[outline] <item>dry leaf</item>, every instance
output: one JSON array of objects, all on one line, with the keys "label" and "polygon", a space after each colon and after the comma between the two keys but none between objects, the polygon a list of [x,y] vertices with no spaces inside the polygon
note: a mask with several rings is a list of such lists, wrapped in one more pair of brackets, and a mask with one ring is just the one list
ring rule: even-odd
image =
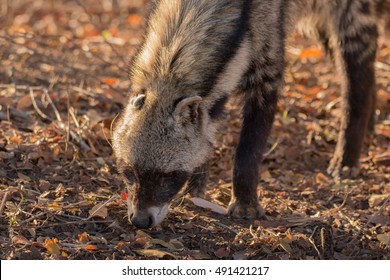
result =
[{"label": "dry leaf", "polygon": [[13,136],[12,138],[11,136],[9,140],[11,145],[13,143],[20,144],[21,144],[22,141],[20,136]]},{"label": "dry leaf", "polygon": [[196,206],[211,210],[211,211],[219,214],[226,215],[227,213],[227,209],[223,207],[208,201],[201,198],[195,197],[190,198],[190,199]]},{"label": "dry leaf", "polygon": [[43,180],[39,180],[39,189],[42,193],[48,191],[50,189],[51,185],[49,181]]},{"label": "dry leaf", "polygon": [[134,242],[133,241],[134,245],[138,245],[140,247],[145,247],[145,245],[151,240],[145,237],[139,237],[137,238],[136,238]]},{"label": "dry leaf", "polygon": [[136,233],[136,237],[144,237],[148,239],[149,240],[153,239],[152,238],[150,235],[141,230],[137,230]]},{"label": "dry leaf", "polygon": [[61,252],[61,256],[66,258],[67,256],[68,258],[68,254],[65,252]]},{"label": "dry leaf", "polygon": [[305,93],[306,93],[306,95],[312,96],[316,96],[323,88],[320,86],[316,86],[314,87],[308,88]]},{"label": "dry leaf", "polygon": [[58,244],[58,240],[56,239],[48,239],[50,240],[46,240],[44,244],[45,248],[53,255],[58,256],[60,255],[60,248]]},{"label": "dry leaf", "polygon": [[87,250],[92,251],[97,251],[98,249],[96,246],[92,245],[88,245],[84,248]]},{"label": "dry leaf", "polygon": [[293,249],[291,247],[287,241],[286,243],[283,239],[281,242],[280,240],[280,245],[284,250],[290,254],[292,254],[293,253]]},{"label": "dry leaf", "polygon": [[160,239],[153,239],[148,242],[151,244],[156,245],[160,245],[166,248],[171,250],[175,250],[175,247],[168,242],[166,242]]},{"label": "dry leaf", "polygon": [[319,185],[329,185],[330,183],[330,182],[329,178],[325,175],[322,173],[320,172],[315,175],[315,183]]},{"label": "dry leaf", "polygon": [[142,249],[140,250],[133,250],[138,254],[147,257],[155,257],[160,259],[168,257],[175,259],[177,259],[177,257],[170,253],[164,251],[152,249]]},{"label": "dry leaf", "polygon": [[101,165],[105,165],[106,164],[105,160],[101,157],[99,157],[96,159],[99,164]]},{"label": "dry leaf", "polygon": [[118,79],[112,78],[105,78],[107,79],[103,79],[103,82],[108,85],[114,85],[118,83]]},{"label": "dry leaf", "polygon": [[372,194],[369,199],[369,203],[370,207],[373,207],[382,205],[384,202],[389,196],[389,194],[382,194],[380,195],[376,194]]},{"label": "dry leaf", "polygon": [[38,160],[40,158],[40,154],[37,152],[32,152],[27,154],[27,158],[30,160]]},{"label": "dry leaf", "polygon": [[387,246],[390,245],[390,234],[388,233],[384,234],[379,234],[377,235],[377,239],[382,243]]},{"label": "dry leaf", "polygon": [[131,14],[128,16],[128,20],[127,20],[129,24],[135,27],[137,27],[142,24],[142,17],[138,16],[140,15],[135,14]]},{"label": "dry leaf", "polygon": [[286,159],[286,160],[291,161],[296,161],[302,153],[300,149],[296,147],[287,147],[284,149],[284,153],[283,153]]},{"label": "dry leaf", "polygon": [[205,260],[210,259],[210,256],[205,252],[197,250],[192,250],[194,251],[190,251],[190,253],[189,253],[191,257],[192,257],[196,260]]},{"label": "dry leaf", "polygon": [[180,251],[184,249],[184,246],[180,241],[173,239],[168,242],[162,241],[164,240],[157,239],[153,239],[149,241],[151,244],[160,245],[172,251]]},{"label": "dry leaf", "polygon": [[89,212],[90,216],[91,217],[93,218],[106,219],[108,215],[108,211],[107,207],[100,203],[100,204],[95,205]]},{"label": "dry leaf", "polygon": [[289,244],[293,242],[295,239],[296,238],[288,234],[285,238],[282,239],[281,243],[285,243]]},{"label": "dry leaf", "polygon": [[171,239],[169,243],[173,245],[175,249],[175,250],[180,251],[184,249],[184,247],[183,243],[182,243],[179,241],[175,239]]},{"label": "dry leaf", "polygon": [[6,152],[0,151],[0,159],[10,159],[14,158],[15,155],[14,152]]},{"label": "dry leaf", "polygon": [[247,256],[245,252],[237,252],[233,254],[233,259],[236,260],[247,260]]},{"label": "dry leaf", "polygon": [[375,215],[374,216],[370,218],[370,223],[374,224],[389,225],[390,225],[390,219],[389,217],[384,215],[377,214]]},{"label": "dry leaf", "polygon": [[82,234],[79,234],[78,238],[81,243],[85,244],[89,242],[89,237],[87,232],[83,232]]},{"label": "dry leaf", "polygon": [[376,134],[379,135],[386,136],[384,137],[390,138],[390,129],[389,129],[385,127],[384,128],[380,128],[375,131]]},{"label": "dry leaf", "polygon": [[17,109],[21,110],[29,108],[31,105],[32,107],[32,103],[30,95],[26,95],[19,99],[19,100],[16,106]]},{"label": "dry leaf", "polygon": [[300,58],[321,58],[323,56],[323,52],[319,49],[313,48],[309,49],[307,49],[301,50],[301,51],[299,55]]},{"label": "dry leaf", "polygon": [[221,248],[216,251],[213,253],[217,256],[216,257],[220,258],[220,259],[229,257],[231,252],[229,248]]},{"label": "dry leaf", "polygon": [[272,179],[272,177],[271,173],[267,170],[266,170],[262,172],[261,173],[261,180],[266,181],[270,179]]},{"label": "dry leaf", "polygon": [[62,205],[55,201],[56,202],[50,203],[47,205],[50,211],[51,210],[55,210],[53,211],[58,210],[60,210],[62,207]]},{"label": "dry leaf", "polygon": [[[373,159],[376,165],[377,164],[386,166],[390,166],[390,149],[388,149],[388,150],[381,154],[377,155],[375,155],[374,159]],[[390,130],[388,131],[390,132]],[[388,134],[390,135],[390,133]],[[388,137],[390,138],[390,136]]]},{"label": "dry leaf", "polygon": [[19,244],[26,245],[31,243],[28,239],[21,235],[16,235],[12,237],[12,243],[15,244]]},{"label": "dry leaf", "polygon": [[22,173],[18,172],[17,174],[19,178],[20,179],[26,181],[31,181],[31,178],[28,176]]}]

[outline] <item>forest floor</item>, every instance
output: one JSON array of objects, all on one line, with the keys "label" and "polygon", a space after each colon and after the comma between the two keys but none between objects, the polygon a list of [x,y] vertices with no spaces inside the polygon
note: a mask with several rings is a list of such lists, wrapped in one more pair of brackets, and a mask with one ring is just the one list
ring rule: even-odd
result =
[{"label": "forest floor", "polygon": [[[251,221],[236,220],[215,212],[217,207],[206,208],[195,205],[188,197],[179,197],[162,224],[150,230],[138,230],[128,223],[124,188],[117,174],[111,147],[111,124],[126,102],[128,62],[141,42],[148,1],[64,1],[17,0],[0,2],[0,259],[390,259],[390,48],[380,43],[376,65],[378,97],[376,133],[361,158],[362,174],[354,180],[334,180],[326,175],[326,168],[335,148],[340,108],[339,80],[333,64],[313,42],[294,35],[289,42],[287,50],[288,64],[285,89],[278,103],[278,112],[261,172],[261,182],[258,187],[261,203],[266,211],[267,219]],[[218,137],[212,162],[211,176],[205,198],[212,203],[227,208],[232,182],[232,162],[241,124],[239,100],[233,98],[227,106],[228,116]]]}]

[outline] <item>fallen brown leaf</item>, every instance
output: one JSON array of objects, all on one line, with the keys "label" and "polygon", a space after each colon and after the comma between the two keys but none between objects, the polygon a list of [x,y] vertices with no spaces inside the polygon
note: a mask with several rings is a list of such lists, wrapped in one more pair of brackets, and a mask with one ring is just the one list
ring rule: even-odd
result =
[{"label": "fallen brown leaf", "polygon": [[386,199],[390,196],[389,194],[379,194],[381,195],[376,194],[372,194],[369,199],[369,203],[370,207],[373,207],[382,205]]},{"label": "fallen brown leaf", "polygon": [[84,248],[87,250],[92,251],[97,251],[98,249],[96,246],[92,245],[88,245]]},{"label": "fallen brown leaf", "polygon": [[384,234],[378,234],[377,237],[380,242],[387,246],[390,245],[390,234],[388,233]]},{"label": "fallen brown leaf", "polygon": [[160,245],[172,251],[180,251],[184,249],[184,246],[180,241],[173,239],[168,242],[166,242],[160,239],[153,239],[149,241],[151,244]]},{"label": "fallen brown leaf", "polygon": [[47,250],[53,255],[58,256],[60,255],[60,248],[58,244],[58,240],[54,238],[55,239],[49,239],[45,241],[44,245]]},{"label": "fallen brown leaf", "polygon": [[215,256],[216,256],[221,259],[224,258],[225,258],[229,257],[231,252],[230,249],[231,248],[219,248],[218,250],[214,252]]},{"label": "fallen brown leaf", "polygon": [[133,250],[138,254],[147,257],[155,257],[161,259],[168,257],[173,259],[177,259],[178,258],[174,255],[170,253],[164,251],[152,249],[142,249],[138,250]]},{"label": "fallen brown leaf", "polygon": [[31,243],[28,239],[23,236],[19,234],[20,235],[16,235],[11,238],[13,239],[11,239],[13,244],[19,244],[26,245]]},{"label": "fallen brown leaf", "polygon": [[81,243],[85,244],[89,242],[89,237],[87,232],[83,232],[82,234],[79,234],[78,239]]},{"label": "fallen brown leaf", "polygon": [[309,58],[309,57],[313,58],[317,58],[317,59],[322,57],[323,56],[323,52],[319,49],[311,48],[310,49],[306,49],[302,50],[301,51],[299,55],[300,58]]},{"label": "fallen brown leaf", "polygon": [[330,184],[330,180],[327,176],[320,172],[318,173],[316,173],[315,178],[315,183],[319,185],[328,185]]},{"label": "fallen brown leaf", "polygon": [[108,214],[108,210],[106,206],[105,205],[100,203],[100,204],[95,205],[89,212],[90,217],[94,218],[105,219],[107,218]]}]

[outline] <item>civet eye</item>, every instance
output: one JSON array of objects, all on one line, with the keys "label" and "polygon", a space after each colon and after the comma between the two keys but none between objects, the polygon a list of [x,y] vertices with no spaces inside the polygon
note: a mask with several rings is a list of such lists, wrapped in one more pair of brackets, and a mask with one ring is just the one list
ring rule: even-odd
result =
[{"label": "civet eye", "polygon": [[134,173],[131,169],[127,168],[123,171],[123,174],[125,178],[126,179],[128,184],[132,185],[136,182],[136,178]]}]

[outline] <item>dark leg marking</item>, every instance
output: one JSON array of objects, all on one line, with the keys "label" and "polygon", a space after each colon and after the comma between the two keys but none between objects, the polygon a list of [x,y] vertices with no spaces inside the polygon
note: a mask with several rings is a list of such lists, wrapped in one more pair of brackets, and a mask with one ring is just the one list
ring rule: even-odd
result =
[{"label": "dark leg marking", "polygon": [[[259,204],[258,200],[257,189],[259,178],[259,169],[269,133],[273,123],[279,89],[282,84],[282,71],[274,71],[277,66],[275,63],[273,71],[267,71],[261,67],[256,67],[244,80],[244,91],[247,96],[243,114],[244,120],[239,143],[236,152],[234,164],[233,185],[232,196],[228,210],[230,215],[234,217],[247,219],[260,218],[265,215],[265,211]],[[273,76],[268,73],[278,73]]]},{"label": "dark leg marking", "polygon": [[338,36],[340,45],[333,50],[338,53],[335,57],[341,71],[342,81],[342,105],[343,109],[338,140],[335,152],[327,172],[334,177],[355,177],[359,172],[359,159],[365,136],[366,131],[373,130],[375,119],[375,102],[376,98],[375,81],[375,73],[374,66],[378,33],[376,24],[363,24],[359,22],[354,23],[356,19],[356,15],[351,15],[346,11],[346,15],[342,16],[341,22],[339,26]]}]

